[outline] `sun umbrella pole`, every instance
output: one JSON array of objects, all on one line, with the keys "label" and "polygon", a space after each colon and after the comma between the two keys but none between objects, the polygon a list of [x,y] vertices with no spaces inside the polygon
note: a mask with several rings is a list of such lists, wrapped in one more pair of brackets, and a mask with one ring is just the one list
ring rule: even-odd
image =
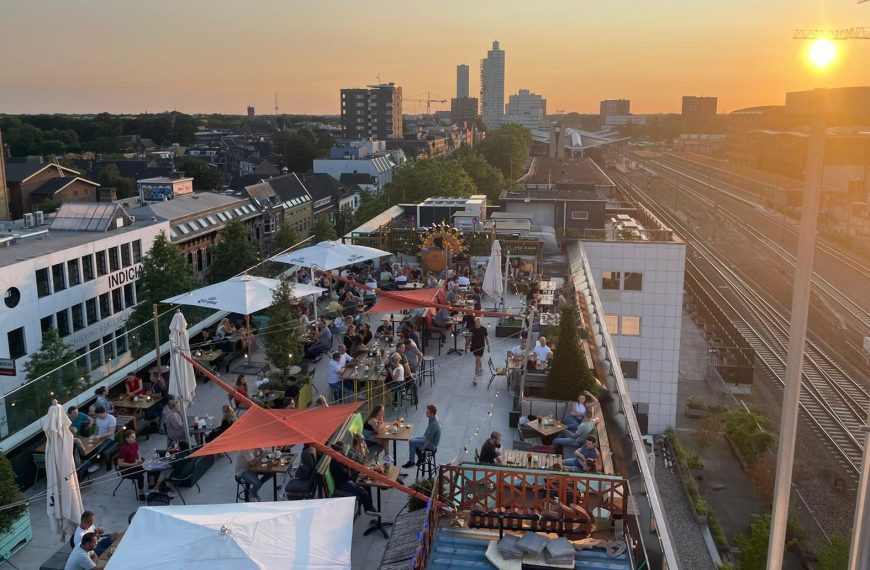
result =
[{"label": "sun umbrella pole", "polygon": [[153,325],[155,345],[156,359],[156,363],[159,371],[161,363],[161,350],[160,345],[158,309],[158,305],[156,303],[152,305],[153,313]]}]

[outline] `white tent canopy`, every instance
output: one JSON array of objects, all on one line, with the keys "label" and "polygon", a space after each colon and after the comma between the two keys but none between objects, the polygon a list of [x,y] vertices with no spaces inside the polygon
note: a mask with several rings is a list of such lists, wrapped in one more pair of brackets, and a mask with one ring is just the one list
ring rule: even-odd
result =
[{"label": "white tent canopy", "polygon": [[483,291],[492,298],[496,305],[500,302],[503,296],[504,288],[502,269],[502,256],[500,243],[497,239],[492,242],[491,255],[488,261],[482,285]]},{"label": "white tent canopy", "polygon": [[153,507],[140,507],[106,568],[129,570],[167,568],[183,568],[187,570],[283,570],[291,568],[351,569],[351,549],[355,497],[268,503],[246,503]]},{"label": "white tent canopy", "polygon": [[343,243],[336,241],[323,241],[318,244],[276,256],[271,261],[292,265],[296,265],[323,270],[330,270],[365,261],[393,255],[391,253],[371,247]]},{"label": "white tent canopy", "polygon": [[72,534],[79,523],[83,507],[75,463],[73,457],[73,435],[70,429],[71,422],[60,404],[54,401],[42,421],[42,426],[47,438],[45,454],[47,513],[53,532],[63,538],[67,533]]},{"label": "white tent canopy", "polygon": [[[248,315],[271,306],[273,299],[273,291],[280,285],[280,280],[246,275],[240,275],[219,283],[204,287],[163,300],[164,303],[196,306]],[[302,297],[314,294],[322,294],[326,289],[303,284],[294,283],[293,288],[295,297]]]}]

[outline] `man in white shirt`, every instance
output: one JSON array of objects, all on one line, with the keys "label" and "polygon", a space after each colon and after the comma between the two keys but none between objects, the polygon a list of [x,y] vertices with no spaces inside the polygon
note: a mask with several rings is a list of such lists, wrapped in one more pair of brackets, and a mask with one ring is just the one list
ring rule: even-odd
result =
[{"label": "man in white shirt", "polygon": [[337,351],[333,353],[327,367],[327,379],[330,391],[330,397],[333,402],[339,402],[343,399],[342,380],[342,375],[345,369],[342,363],[341,353]]},{"label": "man in white shirt", "polygon": [[256,450],[243,450],[238,453],[235,464],[235,475],[250,485],[251,496],[257,501],[261,501],[258,492],[264,483],[274,475],[266,474],[261,475],[250,470],[251,467],[255,467],[260,461],[261,450]]},{"label": "man in white shirt", "polygon": [[97,406],[95,409],[95,415],[96,437],[105,437],[110,438],[114,437],[116,428],[116,419],[113,415],[109,414],[103,406]]},{"label": "man in white shirt", "polygon": [[103,536],[104,532],[104,528],[95,526],[95,513],[91,511],[84,511],[80,519],[80,524],[77,528],[72,539],[73,546],[79,546],[83,541],[84,536],[91,532],[94,536],[94,545],[87,550],[93,550],[97,556],[101,555],[112,543],[115,535]]},{"label": "man in white shirt", "polygon": [[347,348],[344,344],[340,344],[338,348],[340,369],[343,369],[347,367],[347,365],[351,363],[353,359],[347,352]]},{"label": "man in white shirt", "polygon": [[464,275],[460,275],[457,280],[458,285],[461,287],[466,287],[470,286],[470,280],[468,276]]},{"label": "man in white shirt", "polygon": [[93,550],[97,542],[95,533],[89,532],[84,534],[79,545],[75,545],[64,566],[64,570],[88,570],[96,568],[96,563],[98,556]]},{"label": "man in white shirt", "polygon": [[538,362],[545,363],[552,359],[552,351],[546,344],[547,340],[545,336],[540,336],[537,344],[533,350],[533,352]]},{"label": "man in white shirt", "polygon": [[520,358],[524,357],[528,350],[527,343],[526,339],[522,339],[519,344],[510,349],[511,356],[516,358]]}]

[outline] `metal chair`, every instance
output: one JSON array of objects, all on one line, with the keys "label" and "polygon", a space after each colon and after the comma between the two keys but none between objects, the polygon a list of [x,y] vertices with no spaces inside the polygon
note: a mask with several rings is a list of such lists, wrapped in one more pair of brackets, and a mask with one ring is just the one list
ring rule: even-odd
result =
[{"label": "metal chair", "polygon": [[489,389],[491,385],[499,376],[504,376],[506,379],[508,375],[508,370],[507,366],[496,368],[495,367],[491,356],[488,360],[488,365],[491,375],[490,379],[486,388]]},{"label": "metal chair", "polygon": [[194,478],[194,471],[197,459],[186,458],[181,460],[181,464],[174,467],[173,472],[167,480],[167,481],[175,486],[177,494],[186,506],[186,501],[177,485],[187,483],[188,486],[195,486],[198,492],[202,493],[198,483]]},{"label": "metal chair", "polygon": [[416,476],[417,480],[421,479],[421,476],[427,479],[432,479],[435,475],[437,471],[437,465],[435,457],[437,450],[428,448],[421,451],[421,459],[417,464],[417,469]]},{"label": "metal chair", "polygon": [[35,484],[38,480],[40,470],[46,471],[45,453],[38,453],[34,452],[32,455],[35,468],[35,475],[33,484]]},{"label": "metal chair", "polygon": [[236,475],[235,480],[237,484],[235,502],[238,503],[240,498],[245,502],[249,502],[250,495],[251,489],[251,485],[247,482],[243,480],[240,476]]}]

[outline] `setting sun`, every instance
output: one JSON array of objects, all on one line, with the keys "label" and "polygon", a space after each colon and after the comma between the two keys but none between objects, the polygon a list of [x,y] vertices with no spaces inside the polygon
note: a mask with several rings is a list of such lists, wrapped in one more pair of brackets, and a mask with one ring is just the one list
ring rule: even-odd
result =
[{"label": "setting sun", "polygon": [[814,41],[810,46],[808,52],[808,57],[811,64],[818,69],[825,69],[832,63],[836,56],[837,49],[834,43],[830,40],[821,38]]}]

